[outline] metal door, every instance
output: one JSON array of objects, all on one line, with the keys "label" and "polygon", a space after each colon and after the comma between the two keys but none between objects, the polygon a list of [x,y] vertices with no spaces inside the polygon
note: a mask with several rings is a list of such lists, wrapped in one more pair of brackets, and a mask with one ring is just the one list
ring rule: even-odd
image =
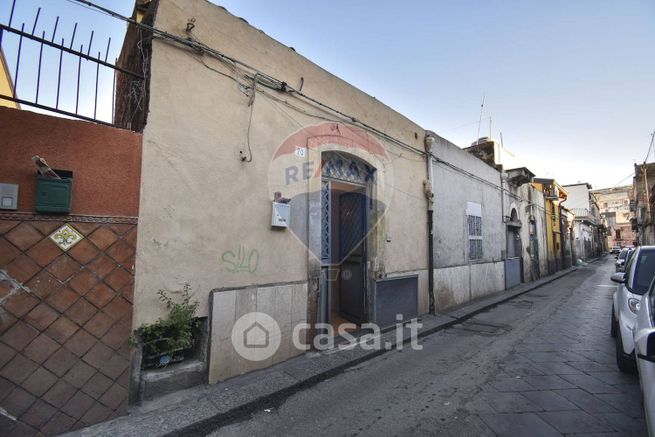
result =
[{"label": "metal door", "polygon": [[505,261],[505,285],[507,289],[520,284],[522,280],[522,244],[520,236],[520,227],[508,226],[507,237],[507,257]]},{"label": "metal door", "polygon": [[330,303],[330,274],[332,261],[331,256],[331,234],[332,230],[331,225],[331,185],[330,181],[322,181],[321,197],[321,275],[319,285],[320,289],[319,294],[319,302],[318,323],[328,323],[330,319],[331,308]]},{"label": "metal door", "polygon": [[367,216],[366,212],[367,196],[362,192],[350,192],[339,195],[339,258],[341,262],[339,280],[339,311],[343,317],[358,323],[363,323],[367,321],[366,314],[366,250]]}]

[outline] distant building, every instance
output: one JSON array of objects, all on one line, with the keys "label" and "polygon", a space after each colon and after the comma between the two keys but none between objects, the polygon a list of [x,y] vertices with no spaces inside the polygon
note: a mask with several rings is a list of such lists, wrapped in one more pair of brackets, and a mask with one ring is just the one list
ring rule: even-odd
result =
[{"label": "distant building", "polygon": [[562,238],[562,230],[560,212],[560,205],[567,200],[568,194],[566,190],[553,179],[541,178],[535,178],[533,185],[535,188],[543,193],[544,201],[544,210],[546,227],[545,232],[547,248],[548,272],[550,274],[562,269],[565,263],[566,256]]},{"label": "distant building", "polygon": [[564,186],[568,193],[568,197],[564,205],[575,215],[574,223],[575,245],[575,249],[576,256],[584,260],[598,256],[606,250],[605,233],[605,226],[601,220],[598,201],[592,191],[592,186],[587,183],[577,183]]},{"label": "distant building", "polygon": [[634,164],[635,175],[633,179],[633,200],[631,205],[634,215],[631,220],[632,224],[632,228],[636,233],[636,239],[639,245],[651,245],[655,244],[655,235],[653,225],[653,202],[655,199],[653,191],[653,187],[655,183],[655,163],[649,163],[645,164]]},{"label": "distant building", "polygon": [[616,187],[594,190],[592,193],[596,195],[598,202],[601,218],[605,220],[605,224],[607,228],[607,247],[618,246],[631,246],[636,244],[636,236],[632,228],[630,219],[632,215],[630,208],[630,203],[632,196],[633,188],[630,184],[626,186]]},{"label": "distant building", "polygon": [[[14,97],[14,86],[10,72],[5,59],[4,53],[0,47],[0,94],[9,97]],[[16,109],[20,109],[20,105],[16,102],[2,98],[0,98],[0,106],[12,108]]]}]

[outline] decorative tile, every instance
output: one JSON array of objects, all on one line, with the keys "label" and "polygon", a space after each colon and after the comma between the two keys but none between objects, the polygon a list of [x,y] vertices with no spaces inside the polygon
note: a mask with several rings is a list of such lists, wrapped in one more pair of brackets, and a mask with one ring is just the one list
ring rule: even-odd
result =
[{"label": "decorative tile", "polygon": [[62,250],[66,251],[73,247],[85,237],[73,227],[67,223],[66,223],[51,234],[49,238],[59,246]]}]

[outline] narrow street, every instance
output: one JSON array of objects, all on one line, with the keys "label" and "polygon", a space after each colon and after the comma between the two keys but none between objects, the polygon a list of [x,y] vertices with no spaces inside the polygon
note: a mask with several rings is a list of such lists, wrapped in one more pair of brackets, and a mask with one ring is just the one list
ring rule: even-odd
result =
[{"label": "narrow street", "polygon": [[614,362],[614,342],[609,333],[612,286],[609,277],[613,270],[613,257],[607,257],[525,295],[481,314],[463,324],[422,339],[423,351],[406,350],[390,352],[293,396],[280,405],[274,405],[248,419],[213,431],[214,436],[251,435],[360,435],[531,436],[584,435],[646,435],[637,376],[620,374]]}]

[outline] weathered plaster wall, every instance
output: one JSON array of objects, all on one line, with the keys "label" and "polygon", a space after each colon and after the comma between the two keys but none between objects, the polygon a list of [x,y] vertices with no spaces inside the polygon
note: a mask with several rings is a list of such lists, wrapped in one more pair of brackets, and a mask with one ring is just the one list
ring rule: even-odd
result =
[{"label": "weathered plaster wall", "polygon": [[[547,274],[547,251],[545,237],[544,206],[544,201],[542,193],[533,187],[529,182],[518,187],[508,186],[510,192],[506,195],[504,215],[510,216],[512,209],[516,208],[521,226],[520,232],[522,248],[523,266],[523,277],[525,282],[536,279]],[[536,253],[532,253],[530,244],[531,238],[531,225],[538,245]]]},{"label": "weathered plaster wall", "polygon": [[[504,271],[502,261],[506,243],[505,226],[502,220],[501,195],[500,190],[443,164],[433,161],[433,187],[435,203],[434,220],[435,293],[439,308],[444,308],[462,303],[491,292],[504,289]],[[437,138],[433,147],[433,154],[439,158],[500,188],[500,173],[479,159],[444,139]],[[471,262],[469,258],[468,229],[466,211],[468,201],[482,204],[483,259]]]},{"label": "weathered plaster wall", "polygon": [[446,267],[435,269],[434,276],[434,285],[436,305],[440,309],[458,305],[468,302],[472,299],[471,292],[470,265],[463,265],[454,267]]},{"label": "weathered plaster wall", "polygon": [[439,158],[452,164],[487,181],[496,187],[488,185],[439,163],[433,162],[435,211],[434,221],[435,225],[435,257],[436,267],[449,267],[468,263],[468,231],[466,213],[467,201],[482,204],[483,262],[499,261],[505,248],[505,232],[502,217],[500,186],[500,173],[479,159],[446,140],[435,142],[433,153]]},{"label": "weathered plaster wall", "polygon": [[[287,137],[302,128],[325,121],[304,114],[276,99],[282,99],[312,114],[333,117],[287,94],[267,90],[275,99],[258,92],[254,102],[249,136],[253,155],[253,162],[241,162],[238,151],[247,149],[250,108],[242,86],[206,66],[229,75],[234,73],[215,60],[156,39],[153,44],[149,118],[144,133],[143,172],[135,303],[135,326],[154,320],[162,314],[156,303],[156,291],[161,288],[177,289],[184,281],[191,284],[200,303],[199,315],[208,315],[208,296],[211,289],[288,283],[307,280],[308,257],[304,242],[288,230],[280,231],[270,229],[272,189],[268,182],[270,166],[276,149]],[[184,31],[188,18],[195,17],[194,37],[206,44],[297,87],[304,80],[303,92],[374,126],[422,151],[423,129],[379,102],[308,61],[302,56],[222,9],[203,0],[191,0],[182,5],[162,0],[159,6],[155,24],[157,28],[187,37]],[[390,199],[386,214],[377,228],[378,256],[370,265],[373,272],[389,273],[427,268],[425,209],[422,181],[425,177],[425,164],[421,157],[378,138],[390,156],[388,168],[384,168],[385,186],[381,187]],[[232,260],[240,251],[258,260],[244,269],[235,269]],[[293,209],[308,210],[307,199],[299,198]],[[386,232],[391,236],[391,242],[386,242]]]},{"label": "weathered plaster wall", "polygon": [[36,154],[44,158],[52,168],[74,171],[73,194],[71,214],[137,216],[139,211],[139,194],[141,163],[141,135],[133,132],[81,121],[70,120],[31,112],[0,107],[0,148],[2,155],[0,162],[0,182],[19,184],[19,196],[18,211],[31,212],[35,211],[36,169],[30,158]]},{"label": "weathered plaster wall", "polygon": [[471,264],[471,295],[472,299],[476,299],[491,293],[504,290],[505,288],[504,261],[494,261],[494,262]]},{"label": "weathered plaster wall", "polygon": [[590,210],[590,202],[589,198],[590,194],[590,191],[586,183],[570,185],[565,185],[564,188],[568,194],[566,201],[563,202],[563,205],[570,209],[577,209],[577,208]]},{"label": "weathered plaster wall", "polygon": [[545,200],[542,192],[533,187],[532,188],[532,201],[534,204],[534,208],[532,209],[532,213],[535,218],[536,226],[536,233],[538,237],[539,245],[539,269],[541,277],[548,275],[548,247],[546,242],[547,234],[547,228],[545,210]]}]

